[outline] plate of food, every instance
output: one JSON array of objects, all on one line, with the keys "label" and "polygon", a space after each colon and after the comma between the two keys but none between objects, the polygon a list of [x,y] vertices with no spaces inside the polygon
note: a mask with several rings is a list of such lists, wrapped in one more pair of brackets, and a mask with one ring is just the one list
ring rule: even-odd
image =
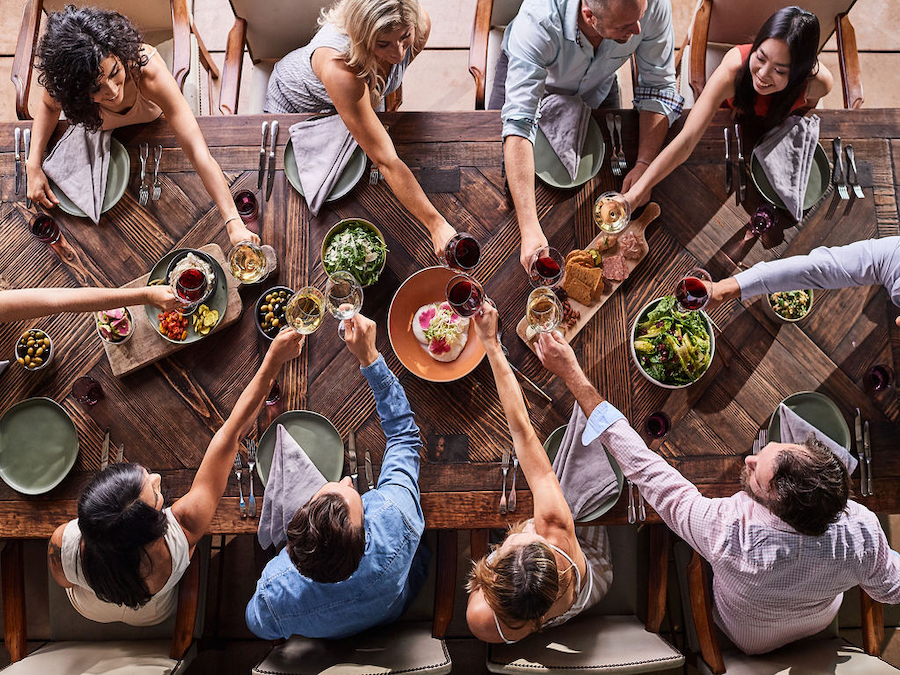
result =
[{"label": "plate of food", "polygon": [[175,310],[163,313],[151,305],[144,305],[148,321],[160,337],[175,344],[187,344],[196,342],[212,332],[218,326],[225,314],[228,302],[228,286],[224,271],[221,266],[212,256],[195,249],[177,249],[168,253],[159,260],[151,271],[147,281],[148,285],[165,284],[173,284],[180,274],[189,269],[198,269],[214,289],[190,316],[181,316]]},{"label": "plate of food", "polygon": [[[130,177],[130,159],[127,151],[123,145],[114,138],[111,138],[109,164],[107,174],[106,188],[100,213],[104,213],[115,205],[125,193]],[[78,217],[87,217],[83,210],[74,204],[53,181],[48,178],[49,186],[59,201],[59,208],[66,213]]]},{"label": "plate of food", "polygon": [[[615,235],[604,232],[599,233],[586,248],[571,251],[566,255],[564,281],[560,295],[563,307],[563,320],[558,329],[569,343],[613,294],[649,252],[644,230],[660,215],[660,207],[654,202],[650,202],[639,217],[631,221],[623,231]],[[527,319],[523,317],[516,327],[517,334],[532,350],[539,334],[529,326]]]},{"label": "plate of food", "polygon": [[581,156],[574,181],[539,127],[537,133],[534,144],[534,154],[535,174],[542,181],[551,186],[559,188],[573,188],[582,185],[595,176],[600,171],[605,153],[605,146],[602,134],[594,118],[590,117]]},{"label": "plate of food", "polygon": [[802,320],[811,312],[813,305],[813,290],[804,290],[784,291],[765,295],[763,307],[767,314],[779,322],[794,323]]},{"label": "plate of food", "polygon": [[257,461],[257,471],[262,483],[266,485],[274,453],[278,424],[282,425],[289,434],[300,446],[327,481],[336,481],[340,479],[343,470],[344,458],[344,444],[334,425],[325,417],[315,412],[304,410],[285,411],[273,421],[259,439]]},{"label": "plate of food", "polygon": [[383,236],[376,226],[367,220],[356,218],[350,218],[339,221],[331,228],[323,240],[321,257],[326,273],[331,274],[340,270],[351,272],[362,287],[369,287],[377,281],[385,266],[388,249]]},{"label": "plate of food", "polygon": [[[341,175],[329,194],[325,201],[332,202],[344,196],[353,189],[365,172],[367,158],[361,147],[357,146]],[[301,195],[306,197],[300,181],[292,143],[288,141],[285,147],[283,163],[285,174],[293,188]]]},{"label": "plate of food", "polygon": [[[826,153],[821,144],[817,144],[814,155],[803,203],[803,211],[807,210],[817,203],[825,194],[830,184],[831,176],[830,167]],[[782,209],[786,208],[783,201],[771,185],[755,153],[751,153],[750,174],[757,189],[764,199],[776,207]]]},{"label": "plate of food", "polygon": [[707,371],[715,353],[715,337],[710,319],[703,310],[692,312],[681,312],[677,310],[675,296],[667,296],[650,301],[640,310],[631,330],[630,343],[631,355],[640,372],[648,381],[667,389],[679,389],[689,386],[698,380]]},{"label": "plate of food", "polygon": [[476,335],[472,321],[455,313],[446,301],[446,285],[456,273],[452,270],[438,266],[426,268],[415,273],[403,282],[392,299],[388,316],[388,332],[391,345],[399,360],[410,372],[423,379],[434,382],[448,382],[460,379],[475,369],[485,356],[485,349]]},{"label": "plate of food", "polygon": [[804,420],[846,449],[850,449],[850,430],[840,410],[832,400],[823,394],[812,391],[805,391],[796,393],[784,399],[775,409],[770,419],[768,430],[768,441],[773,442],[781,442],[780,423],[780,406],[783,404]]}]

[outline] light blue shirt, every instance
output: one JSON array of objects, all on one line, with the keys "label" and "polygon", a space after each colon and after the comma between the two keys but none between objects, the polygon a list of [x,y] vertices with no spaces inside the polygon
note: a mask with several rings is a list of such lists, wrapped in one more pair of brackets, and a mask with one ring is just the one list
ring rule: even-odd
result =
[{"label": "light blue shirt", "polygon": [[509,58],[506,85],[505,103],[502,109],[503,136],[516,135],[535,141],[539,102],[545,94],[578,94],[590,108],[599,108],[615,82],[615,72],[635,53],[639,72],[639,85],[634,103],[636,108],[666,115],[670,125],[680,116],[683,99],[677,92],[674,64],[674,38],[669,0],[648,0],[647,10],[641,20],[641,34],[633,35],[624,45],[608,39],[601,41],[596,51],[577,25],[582,0],[524,0],[516,17],[506,29],[502,46]]},{"label": "light blue shirt", "polygon": [[415,555],[425,526],[418,487],[420,434],[403,388],[380,355],[375,362],[362,370],[372,390],[387,443],[377,487],[362,496],[366,538],[365,551],[358,568],[348,579],[335,583],[319,583],[301,575],[290,559],[286,548],[267,564],[246,609],[245,619],[251,631],[262,639],[288,639],[292,634],[315,638],[339,638],[353,635],[371,627],[396,620],[413,599],[426,575],[427,557]]}]

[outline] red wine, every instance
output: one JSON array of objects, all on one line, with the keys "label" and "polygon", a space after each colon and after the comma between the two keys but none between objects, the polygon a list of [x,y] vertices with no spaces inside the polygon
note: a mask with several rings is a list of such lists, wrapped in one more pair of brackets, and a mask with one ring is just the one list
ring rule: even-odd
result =
[{"label": "red wine", "polygon": [[280,398],[281,393],[280,386],[277,380],[275,380],[271,389],[265,400],[265,405],[274,405]]},{"label": "red wine", "polygon": [[545,283],[545,285],[552,286],[559,278],[561,274],[561,270],[560,266],[556,261],[549,257],[539,257],[535,262],[534,267],[535,271]]},{"label": "red wine", "polygon": [[58,226],[55,220],[46,214],[38,214],[31,220],[30,228],[33,235],[41,241],[45,243],[53,243],[57,241],[60,234]]},{"label": "red wine", "polygon": [[256,219],[258,212],[258,202],[253,192],[249,190],[243,190],[234,195],[234,201],[242,221],[246,223]]},{"label": "red wine", "polygon": [[73,394],[78,401],[92,406],[105,397],[100,383],[90,377],[85,376],[77,379],[73,387]]},{"label": "red wine", "polygon": [[472,316],[480,309],[482,302],[482,292],[481,288],[469,281],[462,279],[454,284],[448,292],[448,300],[459,315],[466,317]]},{"label": "red wine", "polygon": [[201,270],[194,268],[190,268],[181,273],[176,285],[176,290],[179,296],[188,301],[193,302],[201,299],[205,293],[207,285],[207,281],[205,276]]},{"label": "red wine", "polygon": [[647,432],[654,437],[661,438],[668,434],[671,424],[670,420],[667,414],[661,411],[657,411],[648,416],[646,423]]},{"label": "red wine", "polygon": [[892,373],[888,367],[880,364],[877,364],[868,370],[866,374],[866,379],[870,388],[875,391],[880,391],[890,386],[892,377]]},{"label": "red wine", "polygon": [[701,280],[694,277],[685,277],[678,284],[675,295],[676,299],[681,306],[687,310],[698,310],[703,308],[707,304],[709,296],[708,290],[706,286]]},{"label": "red wine", "polygon": [[448,243],[446,253],[447,263],[449,267],[463,270],[471,270],[476,266],[480,258],[480,247],[477,241],[469,235],[463,234],[456,234]]},{"label": "red wine", "polygon": [[750,230],[756,235],[760,236],[766,232],[774,226],[776,221],[776,215],[774,210],[764,205],[759,207],[751,218],[749,225]]}]

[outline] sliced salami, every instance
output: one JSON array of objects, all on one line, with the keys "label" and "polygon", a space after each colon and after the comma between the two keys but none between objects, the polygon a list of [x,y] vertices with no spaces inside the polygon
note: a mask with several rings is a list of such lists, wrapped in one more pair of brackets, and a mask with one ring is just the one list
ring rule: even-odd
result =
[{"label": "sliced salami", "polygon": [[603,276],[611,282],[618,282],[623,281],[628,278],[629,272],[626,260],[621,254],[603,257]]}]

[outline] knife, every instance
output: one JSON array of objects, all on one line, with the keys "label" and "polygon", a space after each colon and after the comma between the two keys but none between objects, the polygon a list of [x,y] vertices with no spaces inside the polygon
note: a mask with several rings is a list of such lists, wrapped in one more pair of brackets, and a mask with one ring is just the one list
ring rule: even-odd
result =
[{"label": "knife", "polygon": [[275,174],[275,150],[276,150],[279,125],[278,120],[272,122],[271,127],[271,142],[269,154],[266,194],[266,201],[268,201],[271,195],[273,187]]},{"label": "knife", "polygon": [[16,127],[14,131],[15,145],[15,194],[19,194],[21,190],[21,128]]},{"label": "knife", "polygon": [[730,154],[730,127],[724,127],[725,149],[725,175],[726,193],[730,194],[733,188],[733,169]]},{"label": "knife", "polygon": [[737,147],[738,177],[738,190],[736,193],[736,204],[740,204],[744,202],[746,187],[746,168],[744,163],[744,159],[742,145],[741,129],[739,124],[735,122],[734,129]]},{"label": "knife", "polygon": [[357,466],[356,447],[355,434],[352,430],[348,436],[348,452],[350,475],[353,487],[353,488],[358,490],[358,477]]},{"label": "knife", "polygon": [[[26,128],[23,133],[24,137],[24,150],[26,162],[30,152],[31,132],[31,128]],[[26,195],[26,208],[31,208],[32,204],[32,200],[27,197],[27,173],[25,173],[23,181],[24,188]]]},{"label": "knife", "polygon": [[100,467],[101,471],[107,468],[109,460],[110,429],[106,428],[104,437],[101,448]]},{"label": "knife", "polygon": [[864,424],[864,448],[867,479],[866,481],[867,485],[865,495],[869,496],[873,495],[873,486],[871,460],[871,448],[869,430],[869,421],[867,420]]},{"label": "knife", "polygon": [[861,414],[859,408],[856,408],[855,424],[855,435],[857,454],[859,460],[860,472],[860,492],[861,496],[866,496],[867,477],[863,436]]},{"label": "knife", "polygon": [[365,468],[366,478],[367,484],[370,490],[375,488],[375,485],[373,477],[373,471],[371,459],[369,450],[365,450]]},{"label": "knife", "polygon": [[268,132],[268,121],[264,121],[262,124],[262,135],[260,149],[257,189],[262,190],[265,172],[266,150],[266,143]]},{"label": "knife", "polygon": [[116,459],[116,463],[122,463],[124,459],[124,443],[123,443],[119,445],[117,452]]}]

